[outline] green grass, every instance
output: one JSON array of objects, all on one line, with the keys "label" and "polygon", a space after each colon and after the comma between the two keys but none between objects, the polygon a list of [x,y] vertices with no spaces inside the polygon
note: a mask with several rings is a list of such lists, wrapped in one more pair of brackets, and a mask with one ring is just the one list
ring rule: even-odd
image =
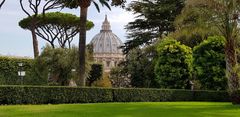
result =
[{"label": "green grass", "polygon": [[240,117],[240,106],[234,106],[230,103],[222,103],[200,102],[166,102],[152,103],[114,103],[92,104],[79,104],[57,105],[28,105],[6,106],[0,106],[0,117]]}]

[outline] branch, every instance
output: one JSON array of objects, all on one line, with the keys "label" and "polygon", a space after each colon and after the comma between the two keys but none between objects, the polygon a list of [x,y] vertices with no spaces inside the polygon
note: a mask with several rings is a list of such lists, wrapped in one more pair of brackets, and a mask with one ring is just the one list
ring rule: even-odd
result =
[{"label": "branch", "polygon": [[32,16],[27,12],[23,6],[23,3],[22,2],[23,0],[20,0],[20,4],[21,8],[24,12],[26,14],[30,17]]},{"label": "branch", "polygon": [[[48,0],[50,1],[47,1],[45,5],[44,4],[42,11],[44,15],[46,11],[52,9],[62,8],[62,5],[58,3],[58,1],[57,0],[51,1],[53,0]],[[50,3],[51,3],[51,4],[50,5]]]},{"label": "branch", "polygon": [[36,12],[37,12],[35,8],[36,8],[34,4],[33,5],[32,0],[28,0],[29,4],[29,7],[34,13],[36,16]]},{"label": "branch", "polygon": [[[44,30],[44,28],[40,27],[39,28],[43,31],[40,31],[37,27],[36,30],[36,34],[43,39],[49,42],[50,42],[49,36],[48,35]],[[41,33],[43,32],[46,36],[45,36]]]}]

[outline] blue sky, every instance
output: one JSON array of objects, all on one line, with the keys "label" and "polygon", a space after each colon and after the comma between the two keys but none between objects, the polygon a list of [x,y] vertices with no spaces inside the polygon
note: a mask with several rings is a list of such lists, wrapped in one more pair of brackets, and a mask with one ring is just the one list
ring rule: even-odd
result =
[{"label": "blue sky", "polygon": [[[26,16],[22,10],[21,9],[19,3],[14,0],[8,0],[6,3],[0,11],[0,55],[8,56],[6,55],[14,56],[33,57],[32,41],[31,34],[29,31],[21,29],[18,25],[18,21],[19,21]],[[93,21],[95,25],[93,29],[87,32],[87,43],[89,43],[94,36],[100,31],[102,23],[106,13],[108,16],[108,18],[111,24],[112,31],[124,42],[126,39],[126,31],[124,27],[128,22],[133,21],[133,16],[131,13],[124,10],[118,7],[112,7],[112,10],[110,11],[105,7],[101,7],[101,11],[99,14],[93,4],[89,9],[88,20],[89,20]],[[75,14],[76,14],[78,17],[80,13],[79,9],[65,9],[61,11],[70,13]],[[40,38],[39,39],[39,51],[43,48],[46,43],[46,41],[45,41]],[[76,38],[73,42],[73,44],[77,45],[78,43],[78,37],[76,37]]]}]

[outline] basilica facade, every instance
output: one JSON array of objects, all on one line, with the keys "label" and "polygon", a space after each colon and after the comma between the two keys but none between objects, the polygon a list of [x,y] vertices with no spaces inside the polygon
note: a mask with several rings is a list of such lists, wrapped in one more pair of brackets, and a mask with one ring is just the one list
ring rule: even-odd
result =
[{"label": "basilica facade", "polygon": [[98,34],[94,36],[90,43],[93,45],[93,56],[95,61],[98,62],[102,63],[104,67],[104,72],[109,72],[111,69],[112,68],[116,67],[120,61],[124,60],[124,56],[121,49],[118,47],[123,46],[123,45],[122,41],[112,32],[111,28],[110,23],[107,18],[107,16],[105,16],[105,19],[102,25],[102,28]]}]

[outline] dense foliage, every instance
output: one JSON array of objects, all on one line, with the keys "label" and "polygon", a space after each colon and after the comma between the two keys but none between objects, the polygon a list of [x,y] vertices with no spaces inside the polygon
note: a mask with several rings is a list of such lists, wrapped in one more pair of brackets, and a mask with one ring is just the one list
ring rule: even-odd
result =
[{"label": "dense foliage", "polygon": [[[219,34],[219,36],[223,36],[226,40],[224,51],[225,52],[226,72],[227,77],[228,81],[228,86],[229,92],[231,95],[233,104],[239,104],[239,102],[235,99],[239,98],[237,96],[237,90],[240,88],[238,70],[237,51],[237,44],[236,44],[239,37],[239,30],[238,23],[240,8],[240,1],[238,0],[187,0],[186,5],[187,11],[198,9],[201,11],[200,14],[201,18],[205,20],[202,24],[201,26],[210,26],[210,28],[214,27]],[[200,27],[198,26],[193,23],[192,27],[193,26]],[[182,12],[183,15],[186,12]],[[189,25],[191,25],[190,22]]]},{"label": "dense foliage", "polygon": [[156,79],[159,84],[160,87],[163,88],[173,88],[182,89],[189,88],[189,83],[191,79],[192,67],[192,52],[191,48],[181,44],[175,40],[174,40],[167,38],[160,42],[158,46],[157,45],[158,57],[156,61],[157,62],[155,68]]},{"label": "dense foliage", "polygon": [[[126,57],[125,61],[122,63],[120,68],[121,68],[119,72],[121,73],[120,77],[125,79],[121,79],[126,82],[128,79],[130,79],[130,85],[133,87],[144,88],[155,87],[155,75],[153,71],[154,71],[154,62],[152,61],[152,57],[150,57],[149,53],[153,52],[152,51],[150,48],[151,52],[146,48],[135,48],[130,51]],[[115,72],[117,73],[116,70]]]},{"label": "dense foliage", "polygon": [[213,37],[210,37],[199,45],[195,47],[193,51],[194,63],[194,68],[196,71],[196,79],[200,81],[202,90],[203,89],[219,90],[223,90],[227,89],[227,80],[225,72],[226,65],[225,60],[224,48],[226,40],[223,37],[217,36]]},{"label": "dense foliage", "polygon": [[[70,49],[58,48],[53,49],[52,47],[48,46],[46,46],[43,50],[40,56],[35,59],[22,58],[0,57],[0,85],[18,85],[22,84],[27,85],[55,85],[66,86],[71,85],[69,81],[73,81],[75,83],[77,75],[77,71],[76,73],[78,59],[77,54],[77,48],[74,47]],[[88,61],[86,64],[87,71],[86,69],[86,77],[88,77],[88,80],[91,85],[93,82],[102,78],[102,69],[103,69],[101,64],[92,64],[90,65]],[[19,76],[18,75],[18,71],[21,70],[26,72],[26,74],[23,78]],[[19,63],[23,63],[23,67],[21,69],[18,64]],[[86,56],[88,57],[88,52]]]},{"label": "dense foliage", "polygon": [[[64,48],[71,48],[71,42],[73,41],[73,37],[74,37],[78,34],[80,25],[80,18],[75,15],[67,13],[55,12],[48,12],[50,13],[41,14],[36,16],[35,19],[37,22],[35,25],[35,31],[37,35],[46,41],[50,43],[53,48],[55,47],[56,43],[58,43],[58,46]],[[31,30],[31,25],[32,17],[28,17],[23,19],[19,22],[19,26],[24,29]],[[90,30],[94,26],[93,22],[89,21],[87,21],[86,28],[88,30]]]},{"label": "dense foliage", "polygon": [[[79,6],[87,4],[89,2],[83,2],[76,0],[59,0],[60,3],[64,4],[65,7],[72,8],[78,8]],[[99,12],[100,12],[100,8],[98,4],[99,3],[103,6],[105,6],[109,8],[110,10],[109,0],[90,0],[90,2],[92,2],[98,11]],[[118,6],[123,7],[125,6],[126,0],[111,0],[111,5],[114,6]],[[97,1],[99,2],[96,2]]]},{"label": "dense foliage", "polygon": [[[18,75],[18,71],[21,69],[23,71],[26,71],[26,75],[23,79],[24,84],[31,84],[36,82],[34,81],[26,83],[27,81],[31,80],[32,72],[31,74],[31,69],[34,63],[32,59],[25,58],[21,58],[5,57],[0,57],[0,84],[9,85],[14,85],[21,84],[21,79]],[[23,63],[23,67],[22,68],[19,67],[18,63]]]},{"label": "dense foliage", "polygon": [[127,53],[132,49],[138,47],[142,45],[151,43],[163,35],[173,31],[175,30],[173,23],[177,15],[181,13],[181,10],[184,6],[184,1],[186,0],[140,0],[136,1],[132,1],[127,8],[128,11],[133,12],[136,16],[134,22],[129,22],[126,26],[127,31],[128,29],[128,37],[130,40],[125,43],[124,52]]},{"label": "dense foliage", "polygon": [[[176,28],[176,31],[173,33],[171,35],[183,44],[193,48],[195,46],[199,44],[209,36],[214,35],[219,35],[215,26],[216,25],[211,18],[212,16],[211,12],[204,12],[203,14],[203,11],[197,7],[189,7],[187,6],[182,9],[181,14],[176,17],[174,24]],[[186,5],[191,4],[191,0],[186,0]]]},{"label": "dense foliage", "polygon": [[88,86],[92,86],[92,84],[96,81],[101,79],[103,75],[103,65],[101,64],[100,64],[95,63],[91,64],[91,69],[89,73],[89,75],[87,79]]},{"label": "dense foliage", "polygon": [[77,48],[68,49],[60,48],[56,48],[54,49],[49,46],[46,46],[40,56],[39,55],[38,60],[45,64],[41,64],[45,67],[44,69],[49,71],[49,75],[48,77],[50,85],[69,85],[70,80],[73,78],[74,78],[72,71],[72,69],[76,69],[77,67],[77,59],[78,61],[77,52]]},{"label": "dense foliage", "polygon": [[116,67],[111,69],[110,74],[110,78],[112,86],[113,87],[121,88],[122,87],[131,87],[131,75],[129,79],[129,77],[127,77],[127,74],[130,72],[127,72],[125,68],[127,66],[120,65],[122,66],[118,66]]},{"label": "dense foliage", "polygon": [[182,90],[178,90],[146,89],[118,89],[96,88],[89,88],[67,87],[39,87],[17,86],[0,86],[0,104],[47,104],[52,103],[50,104],[69,103],[88,103],[111,102],[144,102],[175,101],[216,101],[220,102],[225,101],[229,101],[229,97],[227,91],[198,91]]}]

